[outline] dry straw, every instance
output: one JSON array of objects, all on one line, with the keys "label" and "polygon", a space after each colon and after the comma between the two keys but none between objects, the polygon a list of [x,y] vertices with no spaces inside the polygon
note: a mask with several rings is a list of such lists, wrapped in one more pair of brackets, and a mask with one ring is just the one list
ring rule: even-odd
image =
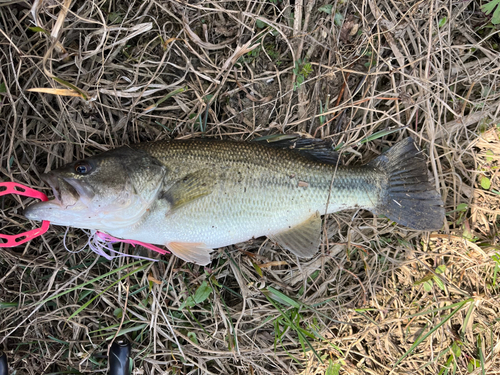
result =
[{"label": "dry straw", "polygon": [[[63,245],[64,228],[53,227],[46,236],[18,249],[0,249],[0,350],[6,351],[15,374],[106,373],[106,347],[117,334],[131,338],[136,374],[499,374],[500,329],[498,216],[500,195],[498,121],[500,110],[499,31],[480,10],[480,2],[363,0],[326,2],[297,0],[183,1],[14,0],[0,3],[0,179],[41,187],[40,174],[78,158],[132,142],[170,138],[207,137],[246,140],[271,134],[291,133],[332,139],[344,154],[347,163],[364,163],[401,138],[411,135],[428,155],[429,169],[446,202],[447,222],[442,232],[430,234],[411,231],[362,211],[341,212],[326,219],[323,249],[312,261],[301,262],[263,238],[219,250],[209,270],[166,256],[156,263],[121,258],[108,262],[89,251],[68,254]],[[1,201],[1,230],[12,234],[32,227],[21,215],[27,202],[8,197]],[[81,231],[69,230],[67,241],[70,249],[77,250],[88,241]],[[129,246],[116,250],[134,252]]]}]

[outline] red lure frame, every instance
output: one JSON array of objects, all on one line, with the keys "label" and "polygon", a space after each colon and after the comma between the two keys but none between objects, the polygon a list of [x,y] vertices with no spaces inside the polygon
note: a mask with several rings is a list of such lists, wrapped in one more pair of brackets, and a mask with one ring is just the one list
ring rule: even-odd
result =
[{"label": "red lure frame", "polygon": [[[41,227],[22,233],[15,235],[0,234],[0,238],[8,241],[4,243],[0,243],[0,247],[14,247],[20,245],[46,233],[49,228],[50,222],[48,221],[43,221]],[[43,193],[15,182],[0,182],[0,196],[9,194],[25,196],[38,199],[42,201],[48,201],[48,197]],[[163,255],[169,253],[169,252],[154,245],[133,240],[124,240],[116,238],[108,234],[101,232],[97,232],[98,238],[104,241],[111,243],[122,242],[132,244],[133,246],[138,245],[142,246],[159,253]]]},{"label": "red lure frame", "polygon": [[[45,233],[49,229],[50,221],[43,221],[41,227],[22,233],[15,235],[0,234],[0,238],[8,241],[4,243],[0,243],[0,247],[15,247],[31,240]],[[42,201],[48,201],[48,197],[43,193],[15,182],[0,182],[0,196],[10,194],[30,197],[38,199]]]}]

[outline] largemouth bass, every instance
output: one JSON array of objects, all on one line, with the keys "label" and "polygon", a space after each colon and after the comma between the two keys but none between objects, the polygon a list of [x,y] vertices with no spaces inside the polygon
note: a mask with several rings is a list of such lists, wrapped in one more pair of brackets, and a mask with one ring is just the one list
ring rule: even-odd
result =
[{"label": "largemouth bass", "polygon": [[354,208],[366,209],[417,230],[438,230],[445,220],[442,198],[429,181],[425,159],[411,138],[407,138],[364,166],[340,166],[333,151],[322,141],[302,139],[272,146],[256,142],[242,142],[211,140],[169,140],[125,146],[66,165],[43,176],[44,181],[52,188],[55,197],[52,201],[35,203],[26,209],[25,216],[33,220],[47,220],[54,224],[102,231],[119,238],[164,245],[174,254],[184,260],[203,265],[210,263],[210,252],[217,248],[245,241],[255,237],[266,236],[301,258],[310,258],[317,252],[321,239],[321,215]]}]

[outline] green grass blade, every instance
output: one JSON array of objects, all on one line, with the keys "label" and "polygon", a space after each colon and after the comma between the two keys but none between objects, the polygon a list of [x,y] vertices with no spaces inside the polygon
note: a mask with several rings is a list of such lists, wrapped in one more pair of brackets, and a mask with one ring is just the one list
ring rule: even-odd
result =
[{"label": "green grass blade", "polygon": [[69,342],[64,341],[49,335],[47,337],[60,344],[67,346],[69,345]]},{"label": "green grass blade", "polygon": [[465,300],[460,303],[459,304],[455,310],[454,310],[447,316],[438,324],[427,333],[423,335],[419,336],[419,337],[406,353],[395,363],[394,367],[395,367],[410,354],[411,354],[416,347],[428,337],[437,330],[455,315],[465,304],[469,302],[469,300]]},{"label": "green grass blade", "polygon": [[273,135],[268,135],[256,138],[251,141],[253,142],[266,141],[270,143],[281,141],[294,139],[298,138],[297,135],[276,134],[275,134],[271,134]]},{"label": "green grass blade", "polygon": [[422,312],[410,315],[409,314],[409,318],[415,317],[417,316],[426,315],[440,311],[447,310],[463,305],[465,303],[471,302],[475,299],[471,298],[469,298],[469,299],[449,305],[445,306],[435,309],[429,310]]},{"label": "green grass blade", "polygon": [[477,338],[477,343],[479,355],[480,362],[481,368],[481,374],[484,375],[486,374],[485,369],[484,354],[482,348],[482,341],[479,335]]},{"label": "green grass blade", "polygon": [[88,101],[88,94],[84,91],[80,89],[74,85],[60,78],[56,77],[51,77],[55,80],[61,84],[77,92],[87,101]]},{"label": "green grass blade", "polygon": [[17,308],[19,304],[18,302],[1,302],[0,300],[0,309],[11,308]]},{"label": "green grass blade", "polygon": [[300,329],[298,328],[290,318],[279,306],[273,299],[268,296],[269,295],[264,294],[268,300],[280,313],[283,318],[291,328],[293,328],[297,333],[304,341],[304,342],[314,354],[321,364],[323,364],[323,361],[321,357],[312,346]]},{"label": "green grass blade", "polygon": [[400,128],[390,129],[379,131],[359,141],[359,144],[362,144],[378,139],[390,134],[398,132],[406,128],[407,127],[398,127]]},{"label": "green grass blade", "polygon": [[[116,337],[132,332],[143,330],[144,328],[148,327],[148,323],[144,323],[136,326],[129,327],[120,329],[120,330],[116,335]],[[115,336],[114,334],[109,336],[104,340],[108,341],[114,338]]]},{"label": "green grass blade", "polygon": [[171,97],[180,93],[184,92],[188,90],[188,89],[187,85],[186,87],[179,88],[171,92],[161,99],[156,103],[156,107],[157,107],[165,101]]},{"label": "green grass blade", "polygon": [[269,286],[266,289],[261,291],[267,296],[265,297],[270,297],[279,302],[292,307],[296,308],[300,308],[301,304],[286,295],[275,289]]},{"label": "green grass blade", "polygon": [[[120,326],[120,323],[116,323],[105,327],[100,328],[95,330],[89,331],[89,334],[98,334],[96,335],[100,337],[102,336],[106,336],[107,333],[103,332],[104,331],[108,331],[113,330],[117,327]],[[125,320],[122,325],[124,326],[130,323],[131,323],[135,322],[131,320]]]},{"label": "green grass blade", "polygon": [[467,312],[466,316],[462,325],[462,329],[461,330],[462,334],[464,334],[466,333],[466,329],[468,324],[468,322],[471,316],[475,306],[475,304],[471,304]]},{"label": "green grass blade", "polygon": [[142,264],[143,260],[140,260],[118,268],[111,271],[107,273],[97,277],[82,284],[78,285],[56,295],[46,298],[46,299],[36,303],[36,305],[43,304],[47,302],[58,298],[64,295],[89,285],[93,284],[102,279],[119,272],[127,268]]},{"label": "green grass blade", "polygon": [[145,269],[149,266],[149,264],[145,264],[145,265],[139,267],[131,271],[117,280],[112,283],[102,291],[92,298],[87,302],[75,311],[68,319],[69,320],[70,320],[75,316],[77,315],[87,307],[96,299],[103,294],[112,287],[121,281],[132,275]]}]

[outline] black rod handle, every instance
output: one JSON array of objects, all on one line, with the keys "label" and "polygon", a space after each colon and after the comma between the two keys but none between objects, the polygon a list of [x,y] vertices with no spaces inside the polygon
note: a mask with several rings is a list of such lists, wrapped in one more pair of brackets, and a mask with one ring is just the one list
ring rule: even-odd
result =
[{"label": "black rod handle", "polygon": [[123,338],[117,338],[113,343],[110,349],[109,360],[109,375],[130,375],[130,366],[129,361],[131,349],[131,344],[127,339]]},{"label": "black rod handle", "polygon": [[8,371],[7,356],[5,353],[0,351],[0,375],[8,375]]}]

